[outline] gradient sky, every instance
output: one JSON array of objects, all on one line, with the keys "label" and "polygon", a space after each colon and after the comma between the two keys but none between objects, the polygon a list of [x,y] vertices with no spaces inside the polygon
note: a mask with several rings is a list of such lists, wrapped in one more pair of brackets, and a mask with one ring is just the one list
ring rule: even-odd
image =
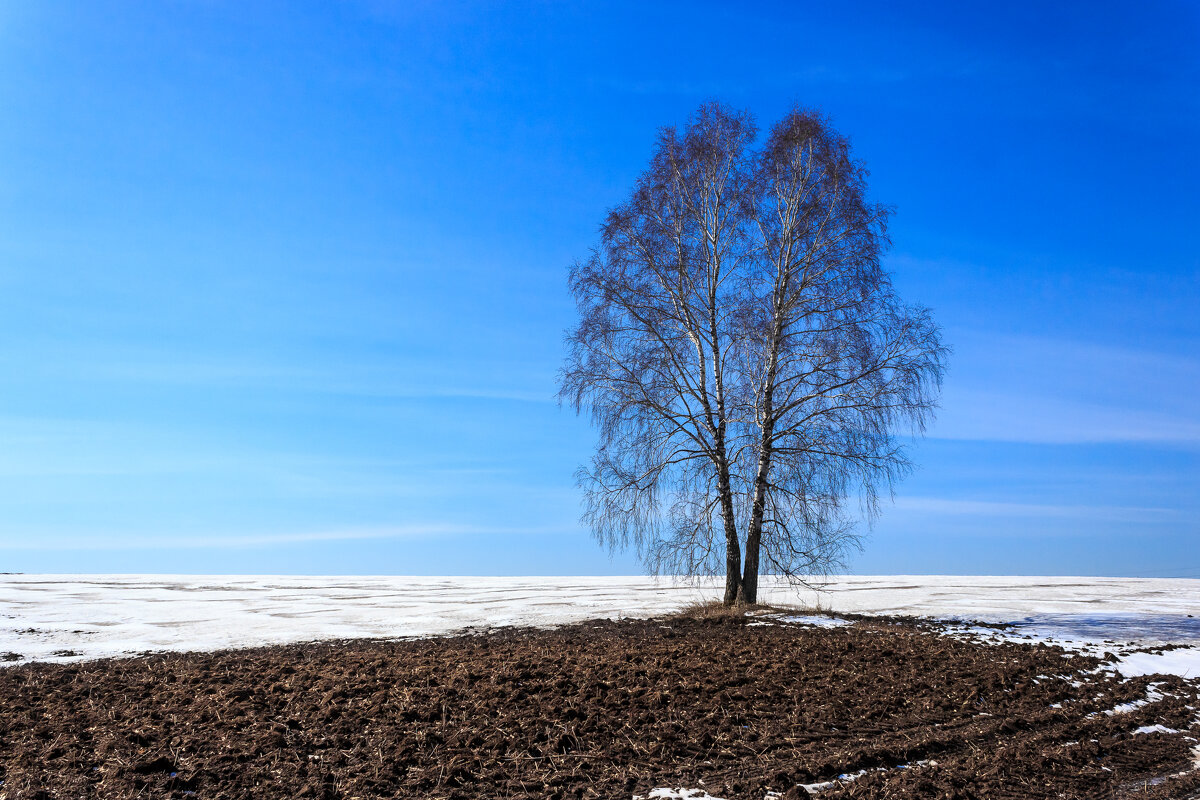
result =
[{"label": "gradient sky", "polygon": [[954,350],[938,420],[912,453],[919,466],[874,527],[852,572],[1200,576],[1200,12],[1195,3],[702,4],[55,2],[0,0],[0,572],[229,572],[440,574],[637,573],[632,554],[607,555],[581,528],[573,472],[593,448],[589,425],[553,401],[564,332],[575,321],[565,271],[595,243],[605,210],[623,200],[648,160],[658,126],[681,123],[709,97],[751,110],[766,127],[795,102],[824,109],[870,168],[873,199],[896,206],[889,266],[904,297],[931,306]]}]

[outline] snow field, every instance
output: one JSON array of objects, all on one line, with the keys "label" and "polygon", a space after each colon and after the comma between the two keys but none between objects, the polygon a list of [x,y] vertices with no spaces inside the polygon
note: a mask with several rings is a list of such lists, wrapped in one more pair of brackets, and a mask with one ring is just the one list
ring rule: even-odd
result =
[{"label": "snow field", "polygon": [[[636,577],[508,577],[500,578],[316,576],[0,575],[0,660],[9,652],[20,657],[4,664],[33,660],[56,661],[121,656],[150,651],[210,650],[324,639],[419,637],[510,625],[549,626],[600,617],[645,617],[675,612],[689,605],[718,599],[721,581]],[[908,615],[1016,623],[1019,629],[1001,634],[986,628],[976,629],[981,635],[1043,639],[1097,649],[1122,650],[1119,668],[1125,676],[1160,673],[1200,676],[1200,580],[1081,578],[918,576],[851,576],[828,581],[814,590],[765,579],[760,599],[766,603],[845,613]],[[1152,643],[1178,642],[1196,645],[1154,654],[1110,646],[1117,642]],[[789,618],[798,624],[838,625],[846,621],[812,614]]]}]

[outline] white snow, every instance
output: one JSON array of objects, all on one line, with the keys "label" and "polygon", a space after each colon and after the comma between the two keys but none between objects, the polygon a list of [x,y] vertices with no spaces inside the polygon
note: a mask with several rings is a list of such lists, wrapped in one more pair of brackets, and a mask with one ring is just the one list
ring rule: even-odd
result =
[{"label": "white snow", "polygon": [[764,626],[784,624],[803,625],[812,627],[829,628],[835,628],[848,626],[854,624],[853,621],[825,615],[790,615],[767,611],[769,612],[751,613],[756,618],[746,624],[753,626]]},{"label": "white snow", "polygon": [[724,799],[712,796],[702,789],[670,788],[656,788],[651,790],[647,796],[634,795],[632,800],[655,800],[659,799],[668,800],[722,800]]},{"label": "white snow", "polygon": [[[27,660],[70,660],[166,650],[206,650],[332,638],[391,638],[436,635],[477,627],[512,625],[546,626],[599,617],[645,617],[674,612],[689,604],[718,599],[722,582],[630,577],[514,577],[500,578],[320,576],[0,575],[0,660],[10,651]],[[1018,636],[1052,637],[1104,644],[1105,640],[1200,643],[1200,621],[1187,614],[1200,614],[1200,579],[1152,579],[920,576],[851,576],[827,582],[818,589],[802,589],[765,579],[760,592],[761,602],[845,613],[903,614],[1018,623]],[[1126,675],[1160,672],[1200,675],[1199,646],[1155,655],[1125,655],[1118,667]],[[803,624],[841,625],[827,616],[792,617]]]},{"label": "white snow", "polygon": [[1161,701],[1164,695],[1159,691],[1161,684],[1156,683],[1152,683],[1147,686],[1146,695],[1144,698],[1125,703],[1103,712],[1106,715],[1112,716],[1121,714],[1130,713],[1146,705]]},{"label": "white snow", "polygon": [[798,785],[810,794],[815,794],[843,783],[852,782],[872,772],[888,771],[890,769],[904,770],[928,765],[936,766],[938,762],[933,760],[921,760],[915,762],[896,765],[895,767],[877,767],[870,770],[864,769],[851,773],[844,773],[829,781],[804,784]]},{"label": "white snow", "polygon": [[[722,800],[724,799],[710,795],[704,789],[668,788],[654,788],[646,796],[634,795],[632,800],[710,800]],[[863,769],[855,772],[840,774],[831,780],[797,785],[809,794],[816,794],[840,784],[852,782],[872,772],[888,771],[889,767],[877,767],[871,770]],[[909,764],[901,764],[891,768],[902,770],[925,765],[937,765],[937,761],[923,760]],[[778,792],[768,792],[763,800],[775,800],[781,796]]]},{"label": "white snow", "polygon": [[851,621],[835,617],[815,615],[792,615],[777,617],[781,622],[827,628],[832,628],[841,627],[853,624]]},{"label": "white snow", "polygon": [[1115,666],[1116,670],[1126,677],[1134,677],[1155,674],[1173,674],[1188,678],[1200,678],[1200,647],[1190,647],[1159,653],[1135,652],[1120,657]]},{"label": "white snow", "polygon": [[[865,775],[870,771],[864,769],[853,773],[846,773],[838,775],[834,780],[804,784],[799,784],[808,794],[814,794],[836,786],[841,783],[852,782]],[[874,771],[883,771],[887,768],[879,767]]]},{"label": "white snow", "polygon": [[800,592],[800,603],[843,613],[914,615],[1002,623],[1021,623],[1026,634],[1065,639],[1136,641],[1200,641],[1200,580],[1065,577],[909,576],[851,576],[838,578],[822,588]]},{"label": "white snow", "polygon": [[[12,651],[31,661],[114,656],[150,651],[208,650],[321,639],[414,637],[444,634],[469,628],[514,625],[552,625],[598,617],[651,616],[710,598],[711,590],[676,581],[655,582],[644,578],[490,578],[103,575],[0,575],[0,657]],[[68,650],[79,656],[54,656]]]}]

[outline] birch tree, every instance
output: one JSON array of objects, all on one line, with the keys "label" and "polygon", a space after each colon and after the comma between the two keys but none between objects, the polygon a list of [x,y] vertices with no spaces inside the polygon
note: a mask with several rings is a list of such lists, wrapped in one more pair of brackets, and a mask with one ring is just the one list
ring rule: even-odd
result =
[{"label": "birch tree", "polygon": [[795,109],[774,126],[763,145],[755,149],[756,129],[751,115],[711,103],[698,109],[683,132],[666,128],[630,198],[608,214],[592,257],[573,266],[569,284],[581,314],[561,376],[560,398],[590,415],[600,432],[596,454],[577,476],[585,494],[585,521],[600,541],[614,548],[634,545],[653,571],[725,575],[724,604],[756,603],[760,570],[798,580],[831,569],[858,543],[860,520],[877,514],[880,489],[890,490],[910,468],[903,438],[923,430],[934,409],[946,352],[928,310],[900,302],[880,261],[887,247],[887,209],[866,200],[866,169],[851,157],[849,146],[817,112]]}]

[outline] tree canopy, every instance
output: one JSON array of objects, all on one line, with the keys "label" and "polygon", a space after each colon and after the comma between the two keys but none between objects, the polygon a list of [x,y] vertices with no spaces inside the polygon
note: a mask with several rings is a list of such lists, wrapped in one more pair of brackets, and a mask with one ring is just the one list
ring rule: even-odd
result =
[{"label": "tree canopy", "polygon": [[572,267],[569,283],[580,313],[561,375],[560,398],[590,415],[599,430],[598,450],[577,476],[585,494],[585,520],[599,540],[614,547],[635,545],[650,569],[685,574],[726,574],[725,604],[756,602],[759,570],[800,579],[835,567],[859,540],[861,519],[875,516],[881,490],[890,491],[911,467],[904,445],[908,436],[921,433],[933,415],[947,351],[928,309],[902,302],[880,260],[888,247],[888,208],[867,200],[866,170],[822,113],[796,108],[776,123],[760,145],[753,116],[713,102],[701,106],[683,131],[665,127],[629,199],[609,212],[592,255]]}]

